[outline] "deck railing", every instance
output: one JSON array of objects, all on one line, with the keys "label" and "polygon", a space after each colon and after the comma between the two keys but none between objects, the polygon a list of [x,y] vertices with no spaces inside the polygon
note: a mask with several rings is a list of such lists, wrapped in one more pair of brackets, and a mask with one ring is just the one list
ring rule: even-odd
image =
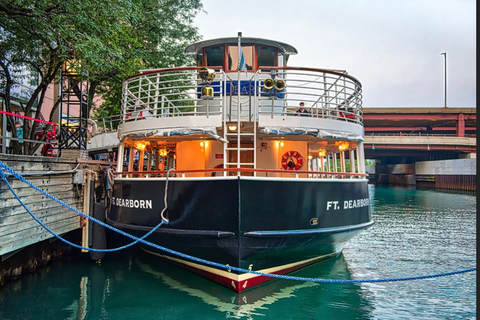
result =
[{"label": "deck railing", "polygon": [[158,177],[177,177],[185,178],[190,177],[199,177],[199,173],[204,175],[200,177],[231,176],[250,176],[278,178],[306,178],[317,179],[324,178],[341,179],[364,178],[368,177],[368,174],[364,173],[337,172],[321,171],[293,170],[265,169],[240,168],[216,168],[212,169],[175,170],[149,171],[124,171],[115,173],[115,177],[124,177],[133,178],[137,177],[142,178],[149,177],[153,178]]},{"label": "deck railing", "polygon": [[[275,115],[297,116],[297,110],[301,101],[305,102],[308,113],[303,116],[327,118],[362,124],[362,88],[360,82],[345,72],[333,70],[292,67],[261,67],[256,73],[240,74],[240,82],[237,73],[226,73],[219,67],[211,67],[215,72],[215,78],[207,84],[199,75],[200,67],[185,67],[144,71],[125,80],[123,84],[122,113],[122,122],[164,117],[226,115],[239,105],[248,104],[250,112],[257,112],[257,114],[272,114],[275,107]],[[286,84],[282,90],[269,89],[265,88],[265,80],[270,78],[276,81],[280,79]],[[213,96],[203,96],[201,92],[205,86],[209,86],[213,91]],[[271,110],[267,107],[271,104]]]}]

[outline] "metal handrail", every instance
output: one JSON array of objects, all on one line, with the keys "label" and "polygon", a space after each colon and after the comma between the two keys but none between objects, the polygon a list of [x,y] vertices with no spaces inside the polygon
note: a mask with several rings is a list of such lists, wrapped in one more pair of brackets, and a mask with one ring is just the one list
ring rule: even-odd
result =
[{"label": "metal handrail", "polygon": [[[361,124],[363,123],[362,98],[362,86],[357,79],[345,73],[334,70],[295,67],[261,67],[256,73],[250,73],[251,77],[241,80],[242,91],[244,81],[248,82],[247,86],[255,88],[253,96],[257,96],[259,101],[272,101],[272,110],[268,111],[273,115],[273,108],[282,107],[282,114],[275,112],[275,115],[295,116],[299,101],[307,102],[310,112],[309,117],[334,119]],[[216,78],[208,85],[214,89],[215,94],[206,101],[200,94],[202,88],[206,85],[199,77],[200,67],[184,67],[167,69],[149,70],[126,79],[123,84],[124,90],[122,101],[122,122],[164,117],[189,116],[204,116],[228,114],[228,110],[222,108],[231,108],[233,102],[229,100],[232,96],[232,90],[239,90],[229,83],[226,74],[221,67],[212,67],[216,72]],[[263,87],[263,82],[273,73],[279,75],[285,82],[286,86],[281,95],[266,92]],[[265,108],[252,108],[250,113],[265,114]],[[250,91],[247,95],[242,93],[241,98],[252,98]],[[216,106],[215,111],[211,106]]]},{"label": "metal handrail", "polygon": [[346,177],[368,177],[367,173],[332,172],[326,171],[289,170],[271,169],[238,168],[237,168],[214,168],[210,169],[197,169],[175,170],[143,171],[127,171],[115,172],[115,176],[122,176],[126,175],[131,176],[144,176],[148,175],[165,176],[167,173],[172,176],[179,176],[184,177],[188,174],[201,173],[223,173],[225,174],[231,172],[243,173],[275,173],[295,175],[297,179],[301,174],[306,174],[310,176],[309,178],[318,178],[318,176],[339,177],[345,178]]}]

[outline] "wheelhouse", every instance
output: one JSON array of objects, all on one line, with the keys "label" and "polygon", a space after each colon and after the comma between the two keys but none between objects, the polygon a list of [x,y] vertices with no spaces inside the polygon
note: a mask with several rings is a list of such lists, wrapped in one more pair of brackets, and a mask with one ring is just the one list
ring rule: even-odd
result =
[{"label": "wheelhouse", "polygon": [[[288,44],[264,39],[252,38],[243,38],[240,46],[245,58],[247,72],[256,72],[262,67],[286,67],[289,56],[297,53],[296,49]],[[238,38],[224,38],[220,39],[204,41],[188,46],[184,52],[194,55],[198,67],[221,67],[226,72],[237,72],[239,63],[239,49]]]}]

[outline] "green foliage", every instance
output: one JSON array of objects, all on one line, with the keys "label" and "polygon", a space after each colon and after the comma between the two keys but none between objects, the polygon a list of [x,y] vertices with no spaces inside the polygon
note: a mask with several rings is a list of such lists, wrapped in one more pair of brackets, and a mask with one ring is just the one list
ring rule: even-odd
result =
[{"label": "green foliage", "polygon": [[[78,0],[59,1],[45,0],[0,0],[0,97],[5,100],[7,111],[11,111],[11,87],[29,79],[25,79],[32,75],[38,76],[40,80],[22,107],[25,115],[35,111],[38,119],[47,86],[58,76],[62,63],[72,56],[80,60],[87,69],[90,86],[89,98],[100,94],[103,102],[96,112],[99,116],[119,113],[120,108],[122,80],[142,69],[173,67],[183,65],[193,65],[193,61],[182,52],[186,45],[199,40],[198,29],[192,25],[194,16],[202,9],[201,0],[111,0],[107,2]],[[33,137],[34,133],[25,122],[24,127],[25,135]],[[34,109],[36,101],[40,102],[38,108]]]}]

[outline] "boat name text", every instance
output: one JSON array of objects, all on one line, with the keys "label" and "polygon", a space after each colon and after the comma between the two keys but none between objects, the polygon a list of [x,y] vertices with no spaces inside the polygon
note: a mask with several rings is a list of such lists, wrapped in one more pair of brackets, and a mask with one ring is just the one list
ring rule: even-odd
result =
[{"label": "boat name text", "polygon": [[[360,199],[344,200],[343,203],[343,209],[350,209],[364,207],[369,206],[369,198],[364,198],[366,199]],[[326,211],[327,210],[338,210],[342,208],[340,202],[341,201],[327,201]]]},{"label": "boat name text", "polygon": [[152,209],[152,200],[146,200],[130,199],[118,198],[112,197],[112,204],[120,207],[133,208],[148,209]]}]

